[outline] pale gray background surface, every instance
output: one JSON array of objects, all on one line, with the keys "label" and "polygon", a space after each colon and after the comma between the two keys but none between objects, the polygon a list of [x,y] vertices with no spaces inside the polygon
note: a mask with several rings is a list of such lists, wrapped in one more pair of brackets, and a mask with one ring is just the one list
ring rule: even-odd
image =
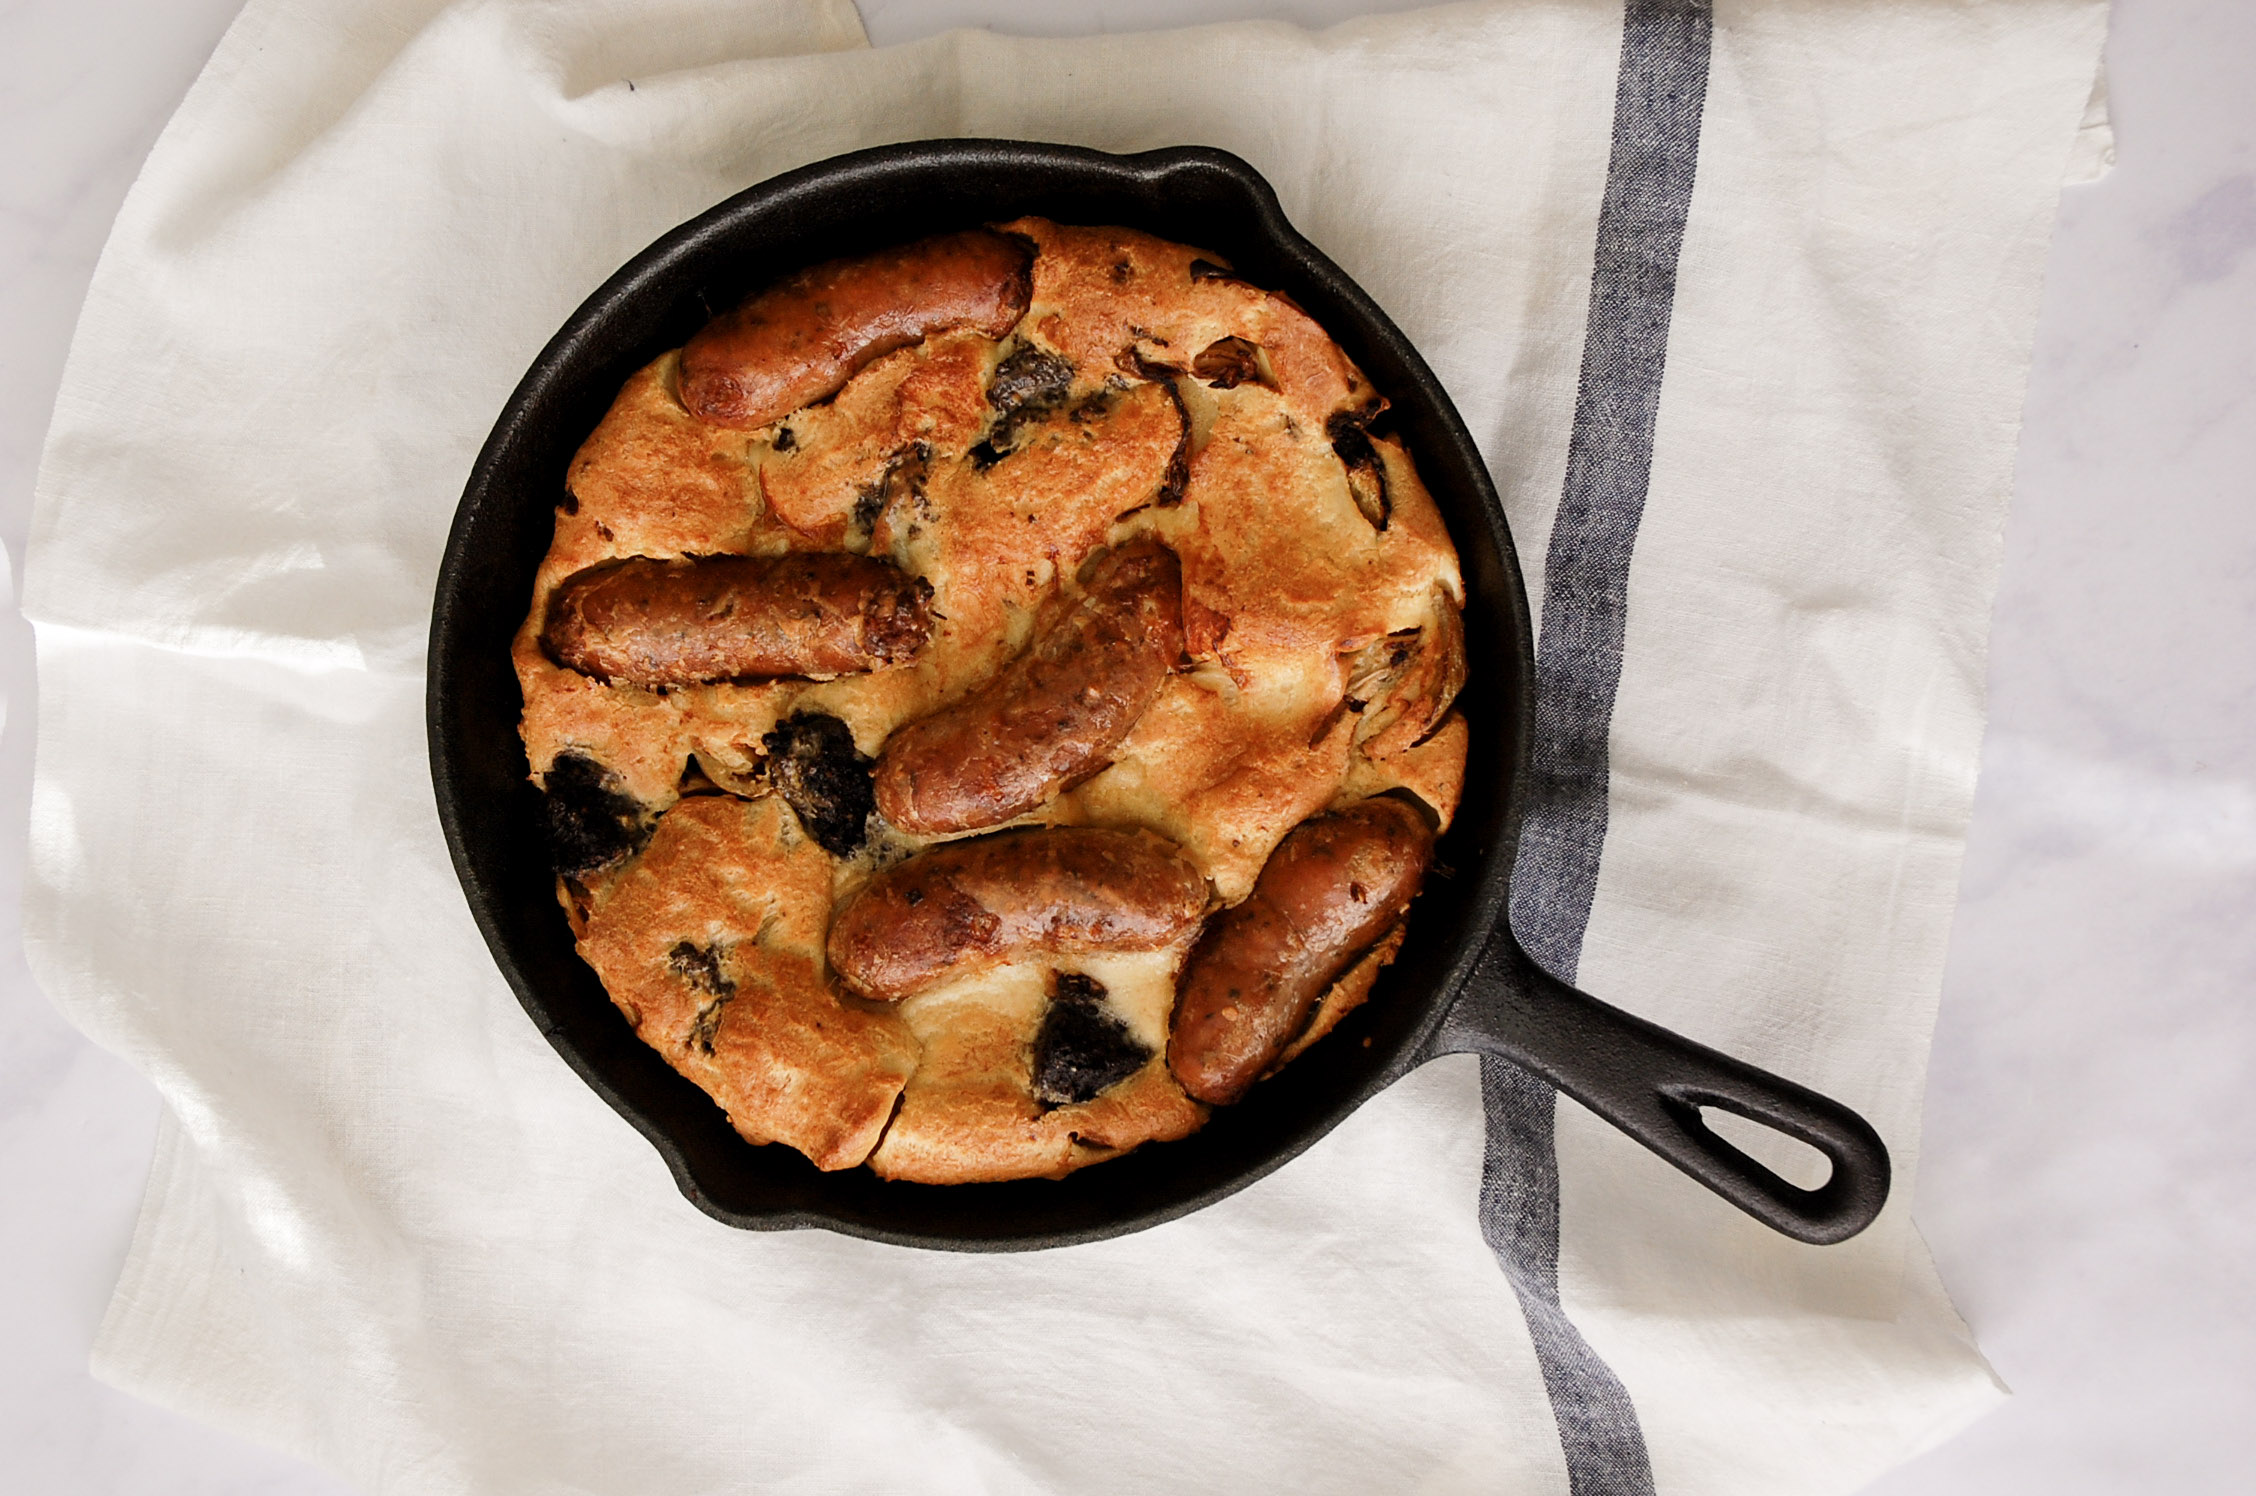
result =
[{"label": "pale gray background surface", "polygon": [[[2106,182],[2067,193],[2048,284],[1993,640],[1991,725],[1936,1046],[1916,1212],[1951,1290],[2018,1399],[1973,1430],[1879,1483],[1875,1496],[2242,1491],[2256,1459],[2256,947],[2256,92],[2256,7],[2245,0],[2118,0],[2109,55],[2121,161]],[[0,607],[0,683],[9,711],[0,747],[0,1490],[78,1496],[343,1492],[334,1479],[107,1389],[85,1373],[86,1354],[126,1248],[153,1137],[157,1098],[139,1076],[64,1025],[25,972],[17,928],[35,701],[28,627]],[[34,467],[77,309],[111,218],[151,143],[237,8],[238,0],[9,0],[0,12],[0,528],[19,573]],[[879,45],[976,23],[1029,34],[1139,29],[1269,15],[1315,24],[1410,4],[1346,0],[859,0]]]}]

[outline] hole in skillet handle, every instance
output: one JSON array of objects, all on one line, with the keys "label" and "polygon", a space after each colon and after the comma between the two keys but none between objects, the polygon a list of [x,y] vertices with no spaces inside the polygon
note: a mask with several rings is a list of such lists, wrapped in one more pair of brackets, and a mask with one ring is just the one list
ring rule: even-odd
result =
[{"label": "hole in skillet handle", "polygon": [[1833,1175],[1831,1160],[1817,1148],[1728,1109],[1716,1106],[1697,1106],[1699,1121],[1729,1144],[1735,1146],[1796,1187],[1808,1190],[1820,1189]]},{"label": "hole in skillet handle", "polygon": [[[1507,928],[1491,938],[1425,1053],[1490,1053],[1518,1065],[1555,1086],[1752,1216],[1793,1239],[1821,1245],[1845,1241],[1868,1226],[1886,1203],[1892,1174],[1888,1151],[1876,1131],[1856,1112],[1824,1096],[1612,1007],[1554,978],[1523,953]],[[1703,1117],[1704,1109],[1727,1113],[1813,1149],[1830,1165],[1830,1175],[1813,1188],[1798,1186],[1725,1137]]]}]

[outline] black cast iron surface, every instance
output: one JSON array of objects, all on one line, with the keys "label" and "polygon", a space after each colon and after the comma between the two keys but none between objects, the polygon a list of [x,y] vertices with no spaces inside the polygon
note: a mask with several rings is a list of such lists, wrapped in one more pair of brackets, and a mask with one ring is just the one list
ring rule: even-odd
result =
[{"label": "black cast iron surface", "polygon": [[[660,239],[591,295],[535,361],[496,424],[468,482],[440,569],[429,652],[427,724],[439,814],[473,915],[527,1012],[573,1069],[658,1147],[688,1199],[724,1222],[755,1229],[819,1227],[900,1244],[959,1249],[1034,1249],[1116,1236],[1183,1215],[1244,1187],[1307,1149],[1369,1096],[1436,1053],[1495,1053],[1538,1073],[1756,1217],[1802,1241],[1838,1242],[1866,1226],[1886,1200],[1890,1165],[1878,1134],[1845,1107],[1607,1006],[1547,976],[1521,953],[1505,922],[1534,682],[1532,639],[1521,571],[1480,454],[1437,379],[1379,306],[1287,222],[1265,180],[1234,155],[1192,147],[1121,156],[1019,141],[944,140],[903,144],[835,158],[752,187]],[[947,1186],[885,1182],[863,1168],[825,1174],[788,1147],[746,1145],[707,1096],[635,1036],[578,954],[554,893],[540,807],[517,728],[523,702],[508,658],[573,456],[628,376],[750,291],[810,263],[1029,213],[1067,222],[1128,225],[1219,254],[1252,282],[1287,292],[1333,335],[1392,402],[1391,426],[1408,443],[1461,554],[1471,686],[1462,696],[1472,747],[1463,802],[1413,914],[1403,951],[1363,1008],[1240,1105],[1219,1109],[1200,1132],[1052,1180]],[[1817,1190],[1797,1189],[1718,1136],[1699,1119],[1702,1106],[1738,1112],[1819,1148],[1834,1168]]]}]

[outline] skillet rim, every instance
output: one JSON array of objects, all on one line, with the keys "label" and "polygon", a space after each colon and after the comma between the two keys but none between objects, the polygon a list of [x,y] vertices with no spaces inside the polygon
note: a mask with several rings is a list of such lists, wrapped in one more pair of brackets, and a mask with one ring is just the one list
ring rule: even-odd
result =
[{"label": "skillet rim", "polygon": [[[959,1250],[1029,1250],[1100,1240],[1181,1218],[1259,1180],[1314,1144],[1364,1102],[1432,1055],[1430,1045],[1503,913],[1517,837],[1534,683],[1531,623],[1515,549],[1487,467],[1441,382],[1377,302],[1290,224],[1267,181],[1242,158],[1208,147],[1171,147],[1127,156],[1039,142],[954,138],[885,146],[836,156],[755,184],[662,235],[594,290],[548,342],[510,396],[479,454],[457,509],[436,583],[426,686],[427,739],[441,825],[475,922],[521,1005],[577,1075],[654,1144],[686,1197],[717,1220],[746,1229],[826,1229],[890,1244]],[[799,252],[775,253],[723,294],[826,257],[858,236],[777,225],[826,213],[863,224],[898,212],[903,193],[936,198],[1012,191],[1016,212],[985,211],[971,222],[1043,212],[1043,199],[1095,195],[1192,202],[1240,215],[1231,228],[1262,251],[1221,250],[1233,264],[1305,305],[1393,402],[1389,412],[1443,513],[1466,573],[1467,643],[1481,642],[1474,669],[1507,689],[1469,694],[1472,737],[1464,799],[1440,855],[1457,877],[1428,883],[1412,913],[1411,941],[1364,1006],[1241,1107],[1219,1110],[1202,1131],[1176,1143],[1151,1144],[1061,1179],[943,1187],[884,1182],[863,1168],[813,1177],[771,1204],[723,1198],[705,1137],[683,1137],[699,1106],[725,1132],[718,1108],[630,1031],[574,951],[550,884],[539,900],[579,969],[607,1015],[648,1064],[620,1066],[587,1050],[591,1021],[519,959],[524,911],[491,864],[510,855],[491,833],[511,812],[477,800],[482,767],[466,754],[465,719],[479,708],[475,635],[480,583],[510,575],[493,553],[511,513],[538,512],[546,551],[548,503],[512,490],[528,447],[555,446],[558,406],[588,405],[606,340],[665,301],[679,319],[692,293],[707,308],[719,279],[705,274],[740,239],[763,228]],[[504,654],[516,787],[497,791],[522,817],[537,798],[514,726],[522,704]],[[1216,250],[1218,240],[1155,225],[1152,213],[1086,216]],[[651,1068],[696,1099],[687,1109],[648,1094]],[[868,248],[943,231],[952,224],[925,221],[915,234],[858,232]],[[1182,1166],[1220,1143],[1240,1156],[1229,1168]],[[531,566],[523,566],[523,586],[502,609],[513,631],[529,600]],[[645,330],[633,368],[681,339],[651,345]],[[755,1148],[726,1133],[735,1151],[774,1156],[782,1147]],[[622,376],[600,389],[597,418],[615,395]],[[1241,1122],[1268,1108],[1265,1127]]]}]

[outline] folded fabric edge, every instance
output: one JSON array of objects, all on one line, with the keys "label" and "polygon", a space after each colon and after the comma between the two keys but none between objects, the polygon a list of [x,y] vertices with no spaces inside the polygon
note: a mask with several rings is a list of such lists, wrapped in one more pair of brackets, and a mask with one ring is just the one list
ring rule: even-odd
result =
[{"label": "folded fabric edge", "polygon": [[1886,1468],[1893,1470],[1956,1438],[2016,1395],[1981,1348],[1974,1331],[1950,1295],[1935,1264],[1931,1250],[1915,1222],[1905,1256],[1905,1302],[1908,1309],[1915,1295],[1928,1301],[1919,1311],[1935,1320],[1960,1343],[1971,1362],[1989,1382],[1988,1393],[1969,1396],[1915,1436]]}]

